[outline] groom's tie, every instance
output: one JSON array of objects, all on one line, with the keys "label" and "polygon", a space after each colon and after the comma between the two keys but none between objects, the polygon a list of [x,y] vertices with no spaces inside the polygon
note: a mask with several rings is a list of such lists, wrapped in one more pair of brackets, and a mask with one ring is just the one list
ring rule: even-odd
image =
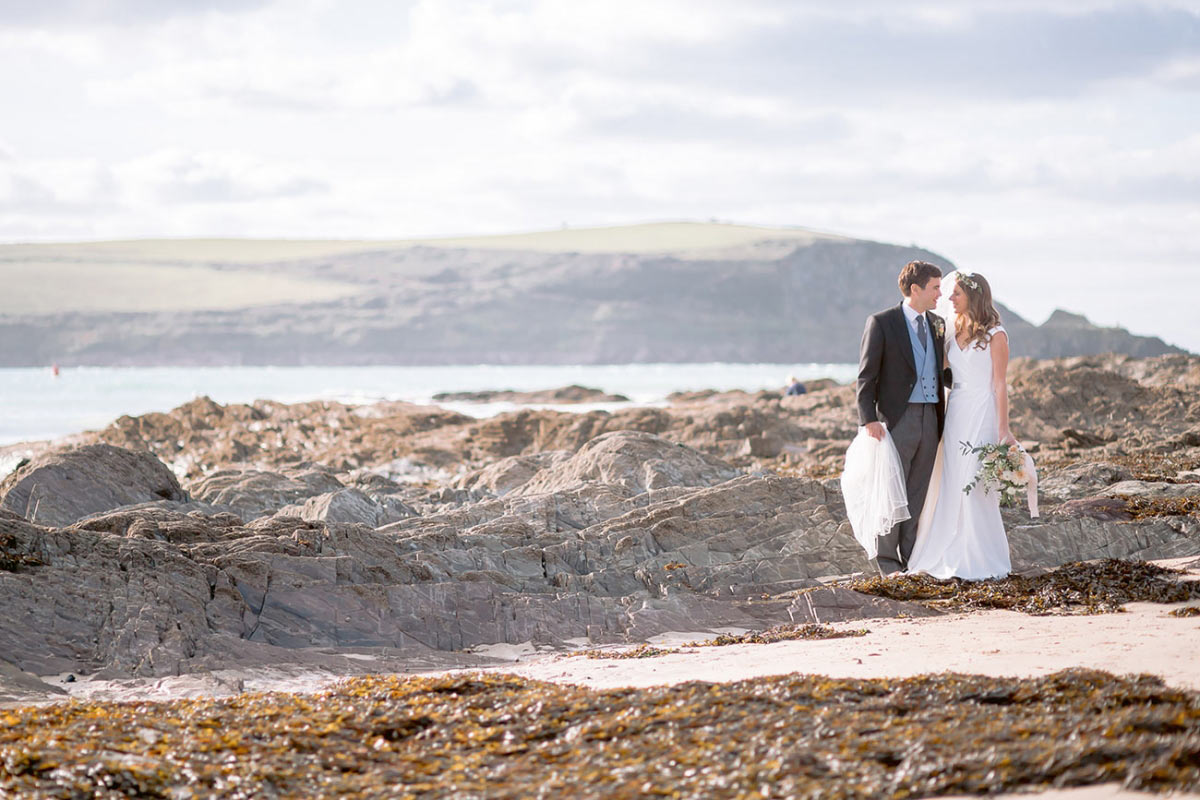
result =
[{"label": "groom's tie", "polygon": [[918,339],[923,349],[927,349],[927,334],[924,314],[918,316],[917,322],[918,324]]}]

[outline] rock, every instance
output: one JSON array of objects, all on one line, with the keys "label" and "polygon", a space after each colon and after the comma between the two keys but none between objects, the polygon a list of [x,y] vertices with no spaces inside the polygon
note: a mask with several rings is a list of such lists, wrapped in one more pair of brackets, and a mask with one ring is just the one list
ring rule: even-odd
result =
[{"label": "rock", "polygon": [[[729,468],[663,439],[640,435],[611,435],[542,473],[553,491],[470,500],[442,512],[402,520],[375,531],[364,525],[277,515],[244,523],[232,514],[183,513],[160,508],[121,509],[60,529],[46,529],[9,516],[0,517],[0,533],[7,555],[37,562],[18,572],[0,571],[0,636],[7,658],[24,671],[150,676],[173,675],[242,664],[287,663],[366,647],[411,655],[501,642],[558,644],[583,636],[598,642],[637,640],[673,630],[706,630],[729,626],[758,628],[801,619],[853,618],[914,611],[821,589],[806,601],[794,594],[831,577],[870,569],[849,528],[839,494],[817,481],[766,475],[722,479]],[[1162,521],[1119,523],[1055,518],[1009,528],[1017,568],[1099,557],[1158,558],[1200,554],[1198,539]],[[661,464],[648,477],[631,454],[656,454]],[[347,489],[334,492],[365,508],[362,493]],[[659,476],[694,485],[653,486]]]},{"label": "rock", "polygon": [[1071,428],[1064,428],[1061,432],[1061,437],[1063,441],[1075,447],[1087,448],[1100,447],[1114,440],[1110,437],[1092,433],[1085,431],[1078,431]]},{"label": "rock", "polygon": [[215,506],[227,509],[247,520],[272,514],[285,507],[314,496],[331,493],[344,487],[340,481],[325,469],[296,468],[277,472],[254,470],[222,470],[212,474],[193,485],[192,492],[197,499]]},{"label": "rock", "polygon": [[355,488],[342,488],[337,490],[308,498],[301,506],[287,506],[276,513],[297,516],[305,520],[361,524],[371,528],[380,527],[418,514],[396,498],[386,498],[385,502],[378,502]]},{"label": "rock", "polygon": [[841,621],[876,618],[917,617],[941,616],[945,613],[918,603],[895,600],[862,593],[840,586],[824,586],[799,593],[789,606],[788,611],[794,624],[812,623],[821,624]]},{"label": "rock", "polygon": [[481,469],[470,472],[457,479],[454,484],[455,488],[472,489],[488,492],[496,496],[503,496],[525,485],[536,475],[544,469],[550,468],[569,458],[571,454],[565,451],[548,451],[525,456],[512,456],[498,460]]},{"label": "rock", "polygon": [[1087,517],[1104,521],[1126,521],[1134,519],[1134,515],[1129,511],[1125,502],[1119,499],[1104,497],[1089,497],[1080,499],[1069,500],[1056,507],[1053,511],[1054,515],[1060,517]]},{"label": "rock", "polygon": [[450,392],[435,394],[433,398],[434,402],[456,402],[489,403],[503,402],[519,404],[562,404],[630,402],[629,398],[623,395],[606,393],[601,390],[576,385],[556,389],[522,392],[510,390],[490,390],[459,392]]},{"label": "rock", "polygon": [[1108,487],[1103,493],[1108,497],[1131,497],[1151,499],[1162,498],[1181,498],[1200,497],[1200,483],[1176,483],[1130,480],[1125,480]]},{"label": "rock", "polygon": [[1040,477],[1038,487],[1039,494],[1061,500],[1081,498],[1090,495],[1115,483],[1132,479],[1133,475],[1129,469],[1120,465],[1102,462],[1083,462]]},{"label": "rock", "polygon": [[3,660],[0,660],[0,708],[12,704],[25,704],[59,699],[68,693],[63,689],[43,681],[35,675],[24,671]]},{"label": "rock", "polygon": [[39,524],[57,527],[67,525],[88,515],[132,504],[158,500],[187,501],[187,496],[170,470],[150,453],[136,452],[105,444],[98,444],[51,451],[41,454],[0,483],[0,506]]},{"label": "rock", "polygon": [[650,434],[631,431],[617,431],[598,436],[587,443],[568,459],[549,469],[544,469],[518,489],[517,493],[525,495],[558,491],[590,482],[619,486],[632,494],[670,486],[710,486],[736,477],[740,472],[727,464],[691,448]]},{"label": "rock", "polygon": [[[152,497],[91,512],[64,528],[40,518],[37,526],[0,504],[0,653],[21,670],[160,676],[255,664],[319,663],[334,670],[378,668],[341,654],[423,659],[481,644],[534,642],[554,646],[582,636],[597,642],[641,640],[660,633],[919,613],[914,608],[850,594],[828,580],[870,568],[846,521],[836,475],[855,428],[853,386],[832,386],[803,396],[782,398],[775,392],[696,393],[664,407],[581,413],[526,409],[481,420],[402,403],[221,406],[203,398],[165,414],[123,419],[103,433],[158,455],[182,472],[195,500]],[[1200,358],[1179,356],[1150,363],[1106,356],[1044,363],[1014,361],[1013,430],[1038,440],[1043,495],[1049,514],[1032,522],[1022,510],[1004,510],[1014,564],[1022,570],[1093,558],[1177,558],[1200,556],[1200,524],[1183,510],[1199,483],[1175,484],[1200,470],[1197,430]],[[1133,517],[1128,508],[1138,498],[1161,499],[1171,515]],[[1086,437],[1060,437],[1063,429],[1094,435],[1106,445],[1083,449]],[[40,455],[4,483],[23,481]]]},{"label": "rock", "polygon": [[1161,520],[1133,523],[1100,519],[1085,516],[1063,519],[1057,516],[1029,524],[1006,526],[1014,571],[1037,567],[1050,567],[1069,562],[1106,558],[1147,560],[1173,558],[1200,553],[1200,541]]},{"label": "rock", "polygon": [[752,456],[762,458],[775,458],[783,451],[785,444],[782,440],[772,436],[751,436],[746,439],[746,452]]}]

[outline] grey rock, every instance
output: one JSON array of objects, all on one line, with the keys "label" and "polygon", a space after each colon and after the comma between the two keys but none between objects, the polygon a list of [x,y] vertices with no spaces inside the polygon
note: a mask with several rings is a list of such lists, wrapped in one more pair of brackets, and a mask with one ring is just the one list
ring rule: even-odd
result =
[{"label": "grey rock", "polygon": [[277,472],[249,469],[228,469],[215,472],[192,485],[192,494],[197,499],[215,506],[227,509],[247,520],[269,515],[287,506],[314,496],[333,492],[344,487],[338,479],[324,469],[296,468]]},{"label": "grey rock", "polygon": [[945,613],[914,602],[901,601],[860,593],[843,586],[824,586],[798,594],[788,607],[788,612],[792,622],[801,624],[808,623],[824,624],[833,622],[873,618],[920,617],[941,616]]},{"label": "grey rock", "polygon": [[415,511],[398,499],[386,496],[381,502],[372,498],[355,488],[342,488],[334,491],[307,498],[303,504],[288,506],[276,513],[297,516],[305,520],[360,524],[372,528],[384,526],[403,519],[417,515]]},{"label": "grey rock", "polygon": [[1200,497],[1200,483],[1176,483],[1127,480],[1109,486],[1104,492],[1105,496],[1116,497],[1132,497],[1148,499],[1172,499]]},{"label": "grey rock", "polygon": [[633,494],[670,486],[709,486],[737,477],[741,472],[724,462],[685,445],[674,443],[652,434],[633,431],[616,431],[595,437],[582,446],[573,456],[549,469],[545,469],[514,491],[524,495],[553,492],[576,487],[585,483],[601,483],[620,487]]},{"label": "grey rock", "polygon": [[749,436],[745,441],[745,452],[751,456],[763,458],[775,458],[783,451],[785,444],[782,440],[773,436],[767,435],[765,436]]},{"label": "grey rock", "polygon": [[1133,513],[1129,511],[1127,503],[1122,499],[1107,497],[1087,497],[1067,501],[1054,508],[1053,513],[1056,517],[1087,517],[1099,520],[1110,521],[1129,521],[1134,519]]},{"label": "grey rock", "polygon": [[1077,499],[1093,494],[1115,483],[1132,479],[1132,473],[1124,466],[1102,462],[1082,462],[1055,472],[1039,481],[1038,490],[1040,495],[1060,500]]},{"label": "grey rock", "polygon": [[546,451],[525,456],[512,456],[500,459],[484,467],[467,473],[456,480],[454,486],[458,488],[485,491],[496,496],[502,496],[524,486],[544,469],[551,468],[572,456],[568,451]]},{"label": "grey rock", "polygon": [[1034,567],[1054,567],[1068,562],[1106,558],[1148,560],[1181,557],[1200,553],[1200,540],[1160,519],[1133,523],[1081,516],[1065,519],[1054,517],[1024,525],[1008,525],[1007,531],[1014,570],[1018,571]]},{"label": "grey rock", "polygon": [[133,451],[105,444],[96,444],[74,448],[56,449],[42,453],[0,483],[0,506],[39,524],[58,527],[68,525],[86,516],[126,505],[159,500],[186,501],[187,496],[170,470],[150,453]]},{"label": "grey rock", "polygon": [[68,693],[61,688],[45,682],[35,675],[24,671],[3,660],[0,660],[0,709],[5,706],[60,699]]}]

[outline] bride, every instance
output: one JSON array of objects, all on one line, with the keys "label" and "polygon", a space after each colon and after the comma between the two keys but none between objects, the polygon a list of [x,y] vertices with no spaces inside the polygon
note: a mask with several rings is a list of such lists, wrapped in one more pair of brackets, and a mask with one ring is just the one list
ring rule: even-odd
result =
[{"label": "bride", "polygon": [[947,276],[943,284],[954,283],[949,298],[954,314],[954,336],[946,336],[946,357],[953,374],[942,439],[908,567],[910,573],[925,572],[936,578],[982,579],[1005,576],[1012,570],[1008,545],[999,507],[999,493],[978,488],[967,494],[962,491],[979,469],[977,453],[963,453],[963,442],[975,446],[997,442],[1018,444],[1010,432],[1006,378],[1009,355],[1008,336],[993,305],[990,286],[982,275],[957,272]]}]

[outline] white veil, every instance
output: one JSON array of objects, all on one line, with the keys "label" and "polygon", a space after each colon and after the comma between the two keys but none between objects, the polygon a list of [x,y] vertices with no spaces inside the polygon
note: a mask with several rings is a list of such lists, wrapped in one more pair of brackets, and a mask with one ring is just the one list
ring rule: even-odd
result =
[{"label": "white veil", "polygon": [[945,341],[948,343],[954,335],[955,317],[955,312],[949,298],[954,288],[958,271],[954,270],[943,276],[941,284],[941,295],[934,309],[934,313],[941,317],[945,323],[946,327]]}]

